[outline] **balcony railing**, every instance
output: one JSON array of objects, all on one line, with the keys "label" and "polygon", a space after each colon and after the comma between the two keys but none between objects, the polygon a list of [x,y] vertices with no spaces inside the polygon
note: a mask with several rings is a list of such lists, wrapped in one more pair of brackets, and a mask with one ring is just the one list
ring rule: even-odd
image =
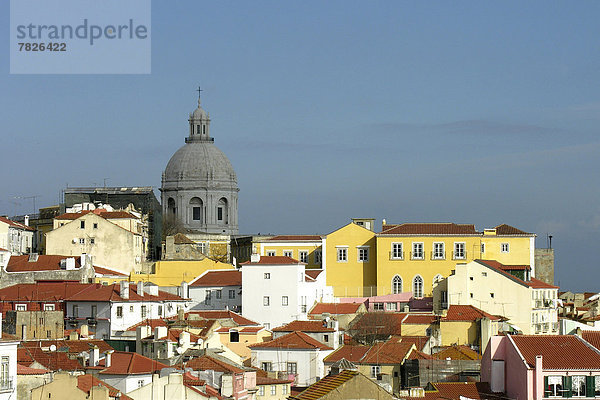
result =
[{"label": "balcony railing", "polygon": [[452,255],[453,260],[463,260],[467,258],[467,251],[465,250],[463,251],[454,251]]},{"label": "balcony railing", "polygon": [[432,251],[431,254],[431,260],[444,260],[446,259],[446,255],[445,251]]},{"label": "balcony railing", "polygon": [[422,252],[410,252],[410,256],[411,260],[424,260],[424,252],[420,251]]},{"label": "balcony railing", "polygon": [[392,260],[404,260],[404,252],[402,251],[390,251],[389,254],[389,259]]}]

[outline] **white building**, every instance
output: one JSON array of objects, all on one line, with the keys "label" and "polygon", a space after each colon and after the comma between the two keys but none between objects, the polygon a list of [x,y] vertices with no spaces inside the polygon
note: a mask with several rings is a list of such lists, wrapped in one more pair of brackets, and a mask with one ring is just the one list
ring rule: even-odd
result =
[{"label": "white building", "polygon": [[210,270],[205,272],[190,282],[188,288],[193,310],[231,310],[237,312],[241,312],[242,300],[241,294],[242,282],[242,274],[240,270],[231,269],[233,270]]},{"label": "white building", "polygon": [[2,339],[2,316],[0,313],[0,400],[16,399],[17,389],[17,347],[20,341],[6,340]]},{"label": "white building", "polygon": [[25,225],[0,216],[0,249],[8,250],[13,255],[22,255],[32,252],[35,228],[28,226],[29,217],[25,216]]},{"label": "white building", "polygon": [[155,360],[143,356],[136,353],[115,351],[115,352],[106,356],[105,361],[106,368],[98,372],[98,377],[103,381],[126,394],[144,386],[152,383],[153,374],[157,373],[168,366]]},{"label": "white building", "polygon": [[262,324],[268,329],[282,325],[297,319],[306,321],[308,310],[317,302],[333,302],[333,288],[325,285],[325,273],[321,270],[314,269],[310,270],[305,269],[305,264],[286,256],[261,256],[257,254],[253,254],[249,262],[242,263],[242,312],[243,316]]},{"label": "white building", "polygon": [[316,382],[325,375],[323,359],[333,352],[333,348],[326,345],[302,332],[296,331],[277,338],[271,341],[249,346],[251,349],[251,360],[252,366],[260,368],[269,372],[277,372],[280,379],[287,378],[294,381],[293,386],[301,386],[306,387]]},{"label": "white building", "polygon": [[[66,299],[65,317],[67,318],[67,327],[72,330],[85,323],[95,329],[97,339],[121,339],[128,328],[147,319],[169,318],[177,315],[178,309],[187,310],[189,302],[179,296],[158,290],[156,285],[140,282],[135,285],[123,280],[118,284],[108,285],[90,284],[89,287]],[[136,340],[133,335],[131,339]]]}]

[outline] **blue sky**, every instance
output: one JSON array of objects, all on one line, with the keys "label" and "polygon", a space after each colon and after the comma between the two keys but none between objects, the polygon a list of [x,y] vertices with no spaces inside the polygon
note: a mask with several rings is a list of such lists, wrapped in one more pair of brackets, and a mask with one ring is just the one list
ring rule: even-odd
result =
[{"label": "blue sky", "polygon": [[[471,222],[479,229],[505,223],[539,234],[538,247],[546,247],[546,233],[552,234],[556,257],[556,280],[565,289],[598,290],[597,250],[600,225],[600,78],[600,2],[441,2],[363,1],[245,2],[152,2],[152,73],[148,75],[9,75],[9,57],[3,58],[0,88],[2,139],[0,214],[30,213],[33,202],[13,197],[39,195],[36,206],[55,205],[64,186],[111,185],[160,186],[160,175],[171,155],[185,142],[188,113],[196,107],[196,86],[203,86],[203,105],[212,117],[211,132],[217,146],[229,156],[237,172],[240,189],[240,232],[245,233],[328,233],[355,217],[385,218],[389,222]],[[5,40],[0,42],[0,52],[9,55],[8,2],[1,2],[0,23]]]}]

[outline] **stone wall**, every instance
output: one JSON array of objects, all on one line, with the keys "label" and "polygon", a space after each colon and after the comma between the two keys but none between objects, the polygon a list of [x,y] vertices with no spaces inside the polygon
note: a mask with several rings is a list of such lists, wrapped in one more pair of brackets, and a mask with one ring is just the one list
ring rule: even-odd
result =
[{"label": "stone wall", "polygon": [[539,279],[549,284],[554,285],[554,249],[535,249],[535,278]]}]

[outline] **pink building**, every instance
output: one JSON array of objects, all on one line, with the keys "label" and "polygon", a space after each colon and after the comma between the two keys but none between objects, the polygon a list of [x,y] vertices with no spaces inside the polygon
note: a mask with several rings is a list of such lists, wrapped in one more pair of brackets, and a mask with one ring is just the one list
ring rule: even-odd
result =
[{"label": "pink building", "polygon": [[408,305],[412,298],[412,292],[403,292],[403,293],[366,297],[341,298],[339,303],[364,303],[369,312],[376,311],[409,311],[404,307]]},{"label": "pink building", "polygon": [[567,398],[593,399],[600,396],[600,351],[579,336],[571,335],[509,335],[505,336],[492,336],[481,361],[481,382],[489,382],[493,392],[504,392],[510,397],[517,400]]}]

